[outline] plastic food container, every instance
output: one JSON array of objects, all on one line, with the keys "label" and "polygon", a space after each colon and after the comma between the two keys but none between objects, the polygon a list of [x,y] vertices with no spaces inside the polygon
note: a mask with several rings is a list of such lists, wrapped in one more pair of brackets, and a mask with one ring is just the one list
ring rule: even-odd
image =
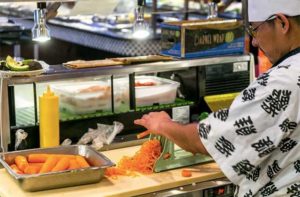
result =
[{"label": "plastic food container", "polygon": [[[73,186],[95,183],[99,182],[103,178],[104,174],[104,170],[109,167],[116,165],[112,162],[102,154],[96,151],[90,147],[85,145],[75,145],[73,146],[64,146],[51,148],[35,149],[26,150],[4,153],[4,158],[0,158],[1,163],[7,171],[19,184],[22,189],[26,191],[37,191],[57,188]],[[52,172],[48,173],[27,175],[15,173],[10,167],[9,165],[13,163],[14,159],[17,155],[21,155],[26,156],[33,153],[64,154],[71,154],[84,156],[92,167],[78,169],[72,170],[67,170],[59,172]]]},{"label": "plastic food container", "polygon": [[[99,81],[87,81],[85,82],[64,83],[58,84],[52,84],[51,87],[54,92],[59,96],[60,104],[60,109],[65,110],[71,113],[75,114],[79,114],[92,113],[100,110],[104,110],[106,111],[111,110],[111,87],[109,82]],[[117,107],[120,103],[118,95],[115,95],[115,106]]]},{"label": "plastic food container", "polygon": [[[175,102],[177,90],[180,85],[178,82],[167,79],[154,76],[136,76],[135,79],[135,86],[136,106],[150,106],[154,104],[167,104]],[[118,83],[127,84],[128,84],[128,79],[126,79],[122,78],[123,79],[117,79],[116,85],[117,87]],[[127,85],[126,90],[128,93],[129,91],[129,86]],[[127,80],[127,83],[125,81]]]}]

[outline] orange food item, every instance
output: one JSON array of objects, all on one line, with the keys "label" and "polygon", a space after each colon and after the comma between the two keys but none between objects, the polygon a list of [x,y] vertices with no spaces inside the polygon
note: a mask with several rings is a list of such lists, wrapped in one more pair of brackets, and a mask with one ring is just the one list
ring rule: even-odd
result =
[{"label": "orange food item", "polygon": [[76,155],[64,154],[53,154],[59,158],[63,158],[63,157],[71,159],[75,159]]},{"label": "orange food item", "polygon": [[26,157],[28,158],[28,162],[33,163],[44,163],[47,159],[49,156],[49,154],[30,154]]},{"label": "orange food item", "polygon": [[62,157],[64,158],[60,158],[56,165],[55,164],[54,168],[52,168],[51,172],[62,171],[68,169],[70,164],[70,161],[68,157]]},{"label": "orange food item", "polygon": [[29,166],[28,162],[25,156],[19,155],[15,157],[15,163],[20,170],[24,171],[27,166]]},{"label": "orange food item", "polygon": [[30,166],[30,165],[26,167],[24,171],[25,174],[35,174],[39,173],[40,168],[37,166]]},{"label": "orange food item", "polygon": [[112,177],[119,175],[131,175],[135,174],[129,172],[131,171],[139,172],[145,174],[149,174],[153,172],[154,165],[159,156],[160,156],[162,147],[161,146],[159,141],[155,139],[154,140],[150,140],[143,143],[139,151],[136,152],[134,156],[131,157],[127,156],[122,157],[120,161],[118,162],[117,167],[113,167],[106,169],[106,175]]},{"label": "orange food item", "polygon": [[116,167],[110,167],[106,169],[105,172],[105,176],[108,176],[113,178],[117,178],[118,175],[127,175],[127,171],[123,169]]},{"label": "orange food item", "polygon": [[39,172],[42,167],[44,163],[29,163],[29,166],[33,166],[38,169]]},{"label": "orange food item", "polygon": [[164,160],[169,159],[171,156],[172,155],[168,152],[164,154],[163,157]]},{"label": "orange food item", "polygon": [[157,84],[154,82],[149,81],[147,82],[142,82],[139,81],[135,82],[135,87],[146,86],[154,86]]},{"label": "orange food item", "polygon": [[138,134],[137,135],[137,139],[140,139],[150,134],[151,132],[148,130],[145,131]]},{"label": "orange food item", "polygon": [[77,159],[71,159],[70,162],[69,168],[68,169],[70,170],[77,169],[81,168],[77,161],[75,160]]},{"label": "orange food item", "polygon": [[52,155],[48,157],[46,161],[43,165],[39,172],[40,173],[45,173],[49,172],[54,168],[57,163],[59,159],[57,156],[53,155]]},{"label": "orange food item", "polygon": [[80,167],[83,168],[90,167],[89,163],[88,163],[84,157],[79,155],[76,155],[76,160]]},{"label": "orange food item", "polygon": [[16,164],[14,164],[10,165],[10,166],[14,172],[16,172],[18,174],[24,174],[23,171],[22,171],[18,168]]},{"label": "orange food item", "polygon": [[71,159],[75,159],[75,155],[63,154],[41,154],[36,153],[32,154],[29,154],[27,158],[28,158],[28,162],[33,163],[44,163],[47,159],[49,156],[53,155],[59,157],[57,158],[67,157]]},{"label": "orange food item", "polygon": [[181,175],[184,177],[191,177],[192,176],[192,172],[191,171],[187,169],[183,169],[181,172]]}]

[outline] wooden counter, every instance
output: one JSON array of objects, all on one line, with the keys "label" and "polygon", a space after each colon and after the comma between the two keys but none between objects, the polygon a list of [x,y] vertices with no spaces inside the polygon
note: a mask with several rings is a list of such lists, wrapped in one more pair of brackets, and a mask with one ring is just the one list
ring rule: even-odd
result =
[{"label": "wooden counter", "polygon": [[[181,169],[177,169],[148,175],[140,175],[135,177],[119,176],[117,179],[105,178],[98,183],[73,187],[58,189],[48,190],[37,192],[26,192],[21,189],[18,184],[6,171],[5,169],[0,169],[0,197],[40,197],[62,197],[60,196],[69,197],[78,196],[83,197],[87,196],[91,197],[108,196],[123,196],[121,197],[139,195],[172,188],[190,184],[224,177],[223,174],[215,163],[210,163],[206,164],[185,167],[185,169],[192,169],[192,177],[181,177]],[[115,163],[124,155],[128,155],[129,156],[134,153],[139,149],[140,146],[130,147],[102,152]]]}]

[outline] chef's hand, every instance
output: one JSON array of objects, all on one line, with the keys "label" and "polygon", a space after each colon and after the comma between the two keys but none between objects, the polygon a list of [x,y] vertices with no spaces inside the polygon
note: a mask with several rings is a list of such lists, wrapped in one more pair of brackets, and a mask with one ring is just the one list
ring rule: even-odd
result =
[{"label": "chef's hand", "polygon": [[145,127],[147,129],[152,133],[160,135],[164,134],[163,133],[163,125],[167,123],[172,122],[172,120],[168,114],[166,112],[162,111],[160,112],[151,112],[148,114],[143,115],[141,119],[138,119],[134,121],[134,123]]}]

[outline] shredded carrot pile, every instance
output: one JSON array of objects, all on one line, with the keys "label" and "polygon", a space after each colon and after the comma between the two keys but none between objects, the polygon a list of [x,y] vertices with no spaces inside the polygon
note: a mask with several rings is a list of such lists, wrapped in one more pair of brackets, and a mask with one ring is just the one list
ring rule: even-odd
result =
[{"label": "shredded carrot pile", "polygon": [[143,143],[139,151],[136,152],[134,156],[131,157],[127,156],[123,156],[119,162],[117,163],[117,167],[112,167],[107,169],[105,173],[106,176],[113,177],[120,175],[134,175],[132,171],[141,173],[145,174],[149,174],[153,172],[154,165],[156,161],[161,154],[162,148],[159,141],[154,139],[155,140],[150,140]]}]

